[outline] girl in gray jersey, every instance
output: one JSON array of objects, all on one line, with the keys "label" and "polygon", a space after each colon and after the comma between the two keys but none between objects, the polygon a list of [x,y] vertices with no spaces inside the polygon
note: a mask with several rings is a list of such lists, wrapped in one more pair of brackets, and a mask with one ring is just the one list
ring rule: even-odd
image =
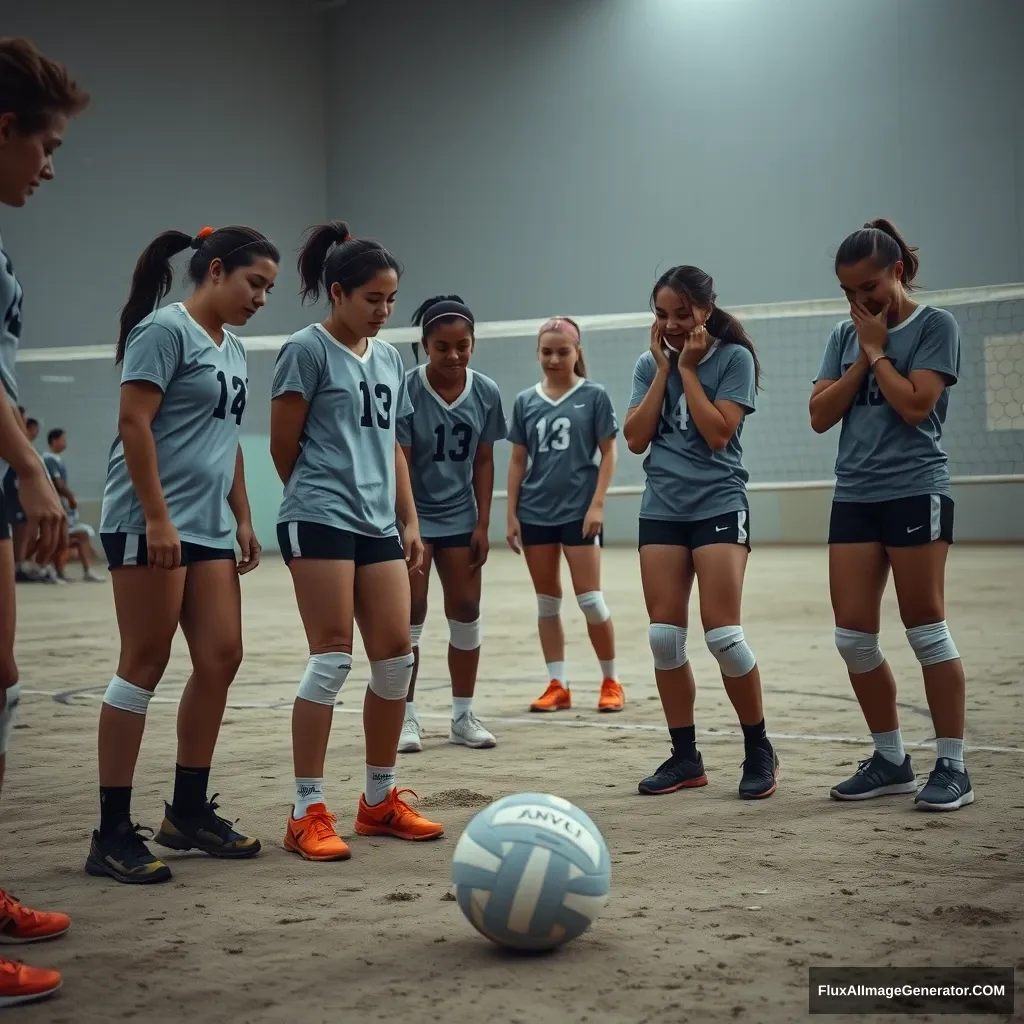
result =
[{"label": "girl in gray jersey", "polygon": [[407,384],[414,411],[398,421],[398,438],[409,463],[412,487],[425,548],[422,572],[412,575],[411,632],[415,662],[398,752],[422,751],[421,730],[414,703],[414,689],[419,663],[419,650],[427,609],[427,594],[431,560],[437,565],[449,627],[448,663],[453,691],[449,742],[473,748],[495,747],[495,738],[480,722],[472,710],[480,653],[481,568],[489,553],[488,533],[494,481],[493,444],[507,433],[498,384],[468,367],[474,344],[474,315],[459,296],[451,295],[427,299],[411,318],[414,325],[422,328],[422,346],[428,361],[407,373]]},{"label": "girl in gray jersey", "polygon": [[638,455],[649,449],[644,465],[646,483],[640,511],[639,544],[642,583],[650,620],[649,635],[658,687],[672,742],[672,756],[638,785],[642,794],[664,794],[707,784],[702,757],[696,747],[694,719],[695,685],[686,650],[689,596],[694,578],[698,579],[701,619],[706,644],[718,663],[725,688],[743,728],[745,754],[738,794],[747,799],[768,798],[775,790],[779,762],[766,735],[759,670],[740,623],[743,582],[749,550],[749,508],[740,440],[745,417],[754,411],[760,372],[753,345],[740,322],[716,306],[712,277],[697,267],[680,265],[665,272],[655,285],[650,299],[655,314],[650,349],[637,360],[624,432],[630,450]]},{"label": "girl in gray jersey", "polygon": [[309,860],[341,860],[350,857],[350,848],[338,834],[324,797],[323,778],[334,704],[352,665],[353,624],[357,623],[371,668],[363,715],[366,754],[365,788],[359,799],[354,831],[365,836],[386,835],[414,841],[441,837],[443,828],[421,816],[404,800],[395,783],[395,763],[413,664],[410,630],[410,571],[418,571],[424,553],[406,460],[396,438],[396,421],[412,413],[401,356],[392,346],[375,337],[392,312],[400,273],[398,261],[378,242],[353,238],[343,221],[316,226],[307,235],[298,262],[305,300],[326,292],[331,303],[328,318],[292,334],[279,353],[273,382],[271,416],[271,454],[285,488],[278,521],[278,540],[291,575],[310,653],[294,702],[292,720],[295,796],[284,839],[284,847]]},{"label": "girl in gray jersey", "polygon": [[624,708],[624,692],[617,678],[613,624],[600,587],[600,556],[604,500],[615,470],[618,426],[609,396],[603,387],[587,379],[578,325],[566,317],[556,317],[543,324],[538,335],[538,357],[544,373],[543,381],[516,396],[509,436],[513,449],[508,472],[508,543],[514,552],[524,554],[537,595],[539,635],[549,681],[546,691],[530,705],[533,712],[550,712],[571,709],[571,693],[566,679],[563,631],[560,616],[561,596],[560,563],[563,550],[568,563],[577,602],[588,624],[588,632],[603,674],[597,710],[616,713]]},{"label": "girl in gray jersey", "polygon": [[951,388],[960,370],[959,325],[949,312],[916,304],[909,295],[919,265],[915,250],[907,245],[889,221],[877,218],[843,240],[835,258],[835,270],[850,305],[851,318],[837,325],[830,336],[810,400],[811,425],[819,434],[842,422],[835,472],[837,480],[829,530],[829,578],[835,621],[835,641],[872,734],[875,750],[853,775],[830,790],[833,800],[861,800],[884,795],[914,793],[918,786],[899,730],[895,680],[879,645],[880,605],[891,568],[907,638],[921,666],[937,744],[937,762],[914,804],[920,810],[955,810],[975,800],[964,762],[965,679],[962,664],[944,617],[944,582],[947,553],[953,538],[953,507],[947,458],[940,441]]},{"label": "girl in gray jersey", "polygon": [[[99,534],[110,565],[121,645],[117,671],[106,690],[99,720],[100,828],[93,833],[86,871],[127,883],[155,883],[170,879],[170,869],[151,854],[131,819],[131,788],[150,700],[164,672],[179,623],[191,654],[192,672],[180,701],[174,793],[155,841],[174,850],[198,849],[219,858],[246,858],[259,853],[260,843],[237,832],[207,797],[208,778],[227,695],[242,658],[240,575],[258,565],[260,547],[253,533],[239,438],[247,397],[246,351],[225,325],[243,326],[265,303],[278,273],[277,247],[250,227],[204,228],[196,237],[179,231],[162,232],[144,251],[136,264],[129,298],[122,312],[116,359],[122,367],[117,435],[109,455]],[[188,300],[154,309],[172,286],[171,258],[192,248],[187,275],[195,287]],[[242,551],[237,565],[234,540]]]},{"label": "girl in gray jersey", "polygon": [[[63,66],[46,58],[25,38],[0,38],[0,205],[22,208],[38,186],[54,177],[53,157],[70,119],[84,110],[89,100]],[[66,543],[67,527],[63,508],[40,458],[32,446],[17,406],[15,359],[22,329],[22,290],[9,257],[0,240],[0,482],[11,468],[17,474],[26,531],[24,556],[46,565]],[[20,695],[17,666],[14,656],[15,626],[15,573],[10,498],[0,486],[0,784],[2,788],[7,748],[12,736]],[[0,888],[0,943],[23,943],[60,936],[70,928],[70,918],[62,913],[30,910]],[[0,957],[0,1009],[49,997],[61,987],[61,972],[28,966],[18,960]]]}]

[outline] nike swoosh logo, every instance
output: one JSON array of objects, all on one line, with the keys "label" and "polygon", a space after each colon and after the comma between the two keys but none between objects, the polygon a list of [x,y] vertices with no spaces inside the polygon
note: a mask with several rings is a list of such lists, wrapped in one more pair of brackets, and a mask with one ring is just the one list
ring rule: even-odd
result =
[{"label": "nike swoosh logo", "polygon": [[726,526],[716,526],[715,530],[717,531],[715,532],[721,532],[728,529],[730,527]]},{"label": "nike swoosh logo", "polygon": [[584,404],[574,404],[573,408],[577,409],[581,409],[586,407],[584,402]]},{"label": "nike swoosh logo", "polygon": [[915,527],[907,527],[907,533],[911,533],[923,528],[923,524]]}]

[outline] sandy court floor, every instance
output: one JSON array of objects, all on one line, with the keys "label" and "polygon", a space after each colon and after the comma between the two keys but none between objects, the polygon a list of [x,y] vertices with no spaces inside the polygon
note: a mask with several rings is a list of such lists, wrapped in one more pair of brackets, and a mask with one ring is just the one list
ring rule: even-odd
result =
[{"label": "sandy court floor", "polygon": [[[500,739],[494,751],[469,751],[447,745],[446,630],[436,578],[417,699],[427,731],[424,753],[399,757],[399,783],[414,788],[449,834],[434,845],[356,838],[347,864],[306,864],[280,847],[292,788],[288,711],[306,655],[287,570],[273,558],[243,581],[246,658],[235,684],[211,783],[228,815],[265,842],[261,857],[237,864],[166,852],[175,878],[165,886],[131,887],[88,877],[82,869],[96,815],[95,723],[103,690],[116,664],[117,641],[109,586],[20,586],[18,653],[26,696],[12,746],[2,808],[2,883],[27,901],[73,914],[72,933],[55,943],[17,951],[33,963],[65,971],[64,992],[54,1000],[11,1013],[12,1019],[51,1022],[221,1020],[315,1024],[343,1019],[550,1024],[569,1022],[789,1022],[806,1016],[808,965],[1014,965],[1024,973],[1024,671],[1019,637],[1024,616],[1024,549],[954,547],[948,575],[948,618],[968,672],[968,762],[978,799],[952,816],[917,814],[906,796],[838,806],[826,794],[871,748],[833,642],[823,549],[755,549],[748,573],[744,626],[762,665],[768,723],[783,765],[778,793],[765,803],[735,798],[743,746],[716,669],[695,628],[692,659],[698,684],[698,734],[711,782],[705,789],[659,798],[638,797],[635,783],[669,753],[655,689],[635,550],[606,550],[603,587],[615,620],[628,709],[611,720],[594,712],[598,679],[581,616],[570,599],[564,605],[574,709],[559,716],[530,716],[525,709],[546,683],[535,635],[535,603],[522,560],[496,548],[485,572],[483,657],[476,709]],[[613,857],[612,898],[592,932],[551,957],[525,960],[502,955],[472,930],[448,895],[450,856],[462,828],[479,807],[503,794],[529,790],[553,792],[582,805],[602,828]],[[134,796],[135,819],[156,828],[173,779],[175,705],[189,667],[182,641],[151,709]],[[336,716],[327,777],[328,798],[347,837],[363,780],[360,704],[367,667],[357,643],[355,665]],[[902,726],[920,777],[934,757],[919,670],[903,635],[891,590],[884,613],[883,644],[900,683]]]}]

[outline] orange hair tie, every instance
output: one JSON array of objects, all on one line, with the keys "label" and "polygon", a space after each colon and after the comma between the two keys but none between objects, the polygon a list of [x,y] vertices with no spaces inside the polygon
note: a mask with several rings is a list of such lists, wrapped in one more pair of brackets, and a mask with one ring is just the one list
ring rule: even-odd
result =
[{"label": "orange hair tie", "polygon": [[215,232],[214,228],[210,226],[205,226],[197,233],[197,238],[201,239],[205,239],[211,235]]}]

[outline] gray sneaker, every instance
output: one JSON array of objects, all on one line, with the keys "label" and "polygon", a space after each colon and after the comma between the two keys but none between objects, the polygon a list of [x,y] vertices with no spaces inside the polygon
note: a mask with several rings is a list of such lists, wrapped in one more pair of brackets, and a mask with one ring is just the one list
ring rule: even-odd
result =
[{"label": "gray sneaker", "polygon": [[948,758],[939,758],[925,785],[915,799],[915,809],[926,811],[953,811],[974,802],[974,792],[966,770],[958,770]]},{"label": "gray sneaker", "polygon": [[908,753],[901,765],[896,765],[875,750],[871,758],[860,762],[856,771],[852,776],[831,789],[830,797],[835,800],[864,800],[886,795],[909,794],[916,791],[917,785]]}]

